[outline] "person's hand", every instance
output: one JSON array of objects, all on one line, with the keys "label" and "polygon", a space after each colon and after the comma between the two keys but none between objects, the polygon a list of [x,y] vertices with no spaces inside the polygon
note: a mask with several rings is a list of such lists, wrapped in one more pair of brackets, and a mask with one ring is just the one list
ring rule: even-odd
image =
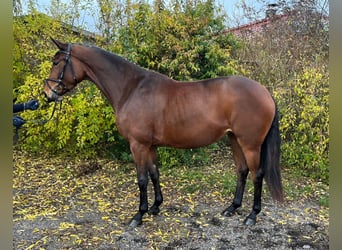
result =
[{"label": "person's hand", "polygon": [[34,110],[38,109],[39,105],[38,101],[36,100],[31,100],[32,101],[28,101],[26,104],[25,102],[25,109],[29,109]]},{"label": "person's hand", "polygon": [[26,121],[22,118],[19,116],[15,115],[14,117],[13,115],[13,126],[17,127],[15,128],[20,128]]}]

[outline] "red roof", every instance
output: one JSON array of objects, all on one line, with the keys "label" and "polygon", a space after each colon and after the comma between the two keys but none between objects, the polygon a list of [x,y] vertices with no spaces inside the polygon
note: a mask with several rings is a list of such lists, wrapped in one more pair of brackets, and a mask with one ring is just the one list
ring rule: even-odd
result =
[{"label": "red roof", "polygon": [[255,32],[259,31],[263,28],[266,27],[272,22],[276,20],[282,19],[286,19],[287,15],[288,14],[278,14],[280,15],[275,15],[271,17],[267,17],[261,20],[259,20],[246,24],[228,30],[236,35],[241,34],[241,33],[246,31],[251,32]]}]

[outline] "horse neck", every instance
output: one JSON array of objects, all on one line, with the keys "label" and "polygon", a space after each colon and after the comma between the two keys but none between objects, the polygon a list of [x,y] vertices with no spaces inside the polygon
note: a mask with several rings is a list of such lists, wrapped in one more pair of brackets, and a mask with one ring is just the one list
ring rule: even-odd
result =
[{"label": "horse neck", "polygon": [[118,56],[94,47],[79,46],[73,48],[73,55],[75,56],[86,65],[86,73],[85,80],[90,80],[98,87],[114,108],[117,111],[136,87],[140,79],[145,72],[143,69],[133,64]]}]

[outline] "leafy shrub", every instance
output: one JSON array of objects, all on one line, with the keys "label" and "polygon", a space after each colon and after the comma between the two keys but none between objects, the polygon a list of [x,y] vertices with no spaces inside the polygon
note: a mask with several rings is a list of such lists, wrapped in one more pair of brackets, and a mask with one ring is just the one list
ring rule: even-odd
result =
[{"label": "leafy shrub", "polygon": [[161,148],[158,148],[158,156],[159,164],[163,167],[170,168],[179,166],[183,165],[188,166],[196,166],[206,164],[208,163],[209,159],[207,148],[187,149],[186,150],[182,149],[175,149],[163,147],[159,147]]},{"label": "leafy shrub", "polygon": [[326,182],[328,178],[329,126],[329,109],[328,105],[329,83],[329,79],[327,76],[327,68],[323,67],[318,68],[312,67],[306,67],[301,74],[287,84],[287,88],[275,90],[275,94],[281,115],[280,127],[282,139],[282,154],[283,164],[289,168],[294,170],[303,175],[309,176]]}]

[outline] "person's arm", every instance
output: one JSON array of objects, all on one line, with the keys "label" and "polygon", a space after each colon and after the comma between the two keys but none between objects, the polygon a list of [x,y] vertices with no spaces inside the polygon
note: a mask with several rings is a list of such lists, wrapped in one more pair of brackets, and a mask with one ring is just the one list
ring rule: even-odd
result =
[{"label": "person's arm", "polygon": [[13,106],[13,113],[15,113],[23,111],[28,109],[32,110],[36,110],[39,106],[39,104],[37,100],[31,100],[25,103],[15,104]]},{"label": "person's arm", "polygon": [[13,104],[13,113],[21,112],[25,110],[25,104],[23,103],[19,103],[21,104]]}]

